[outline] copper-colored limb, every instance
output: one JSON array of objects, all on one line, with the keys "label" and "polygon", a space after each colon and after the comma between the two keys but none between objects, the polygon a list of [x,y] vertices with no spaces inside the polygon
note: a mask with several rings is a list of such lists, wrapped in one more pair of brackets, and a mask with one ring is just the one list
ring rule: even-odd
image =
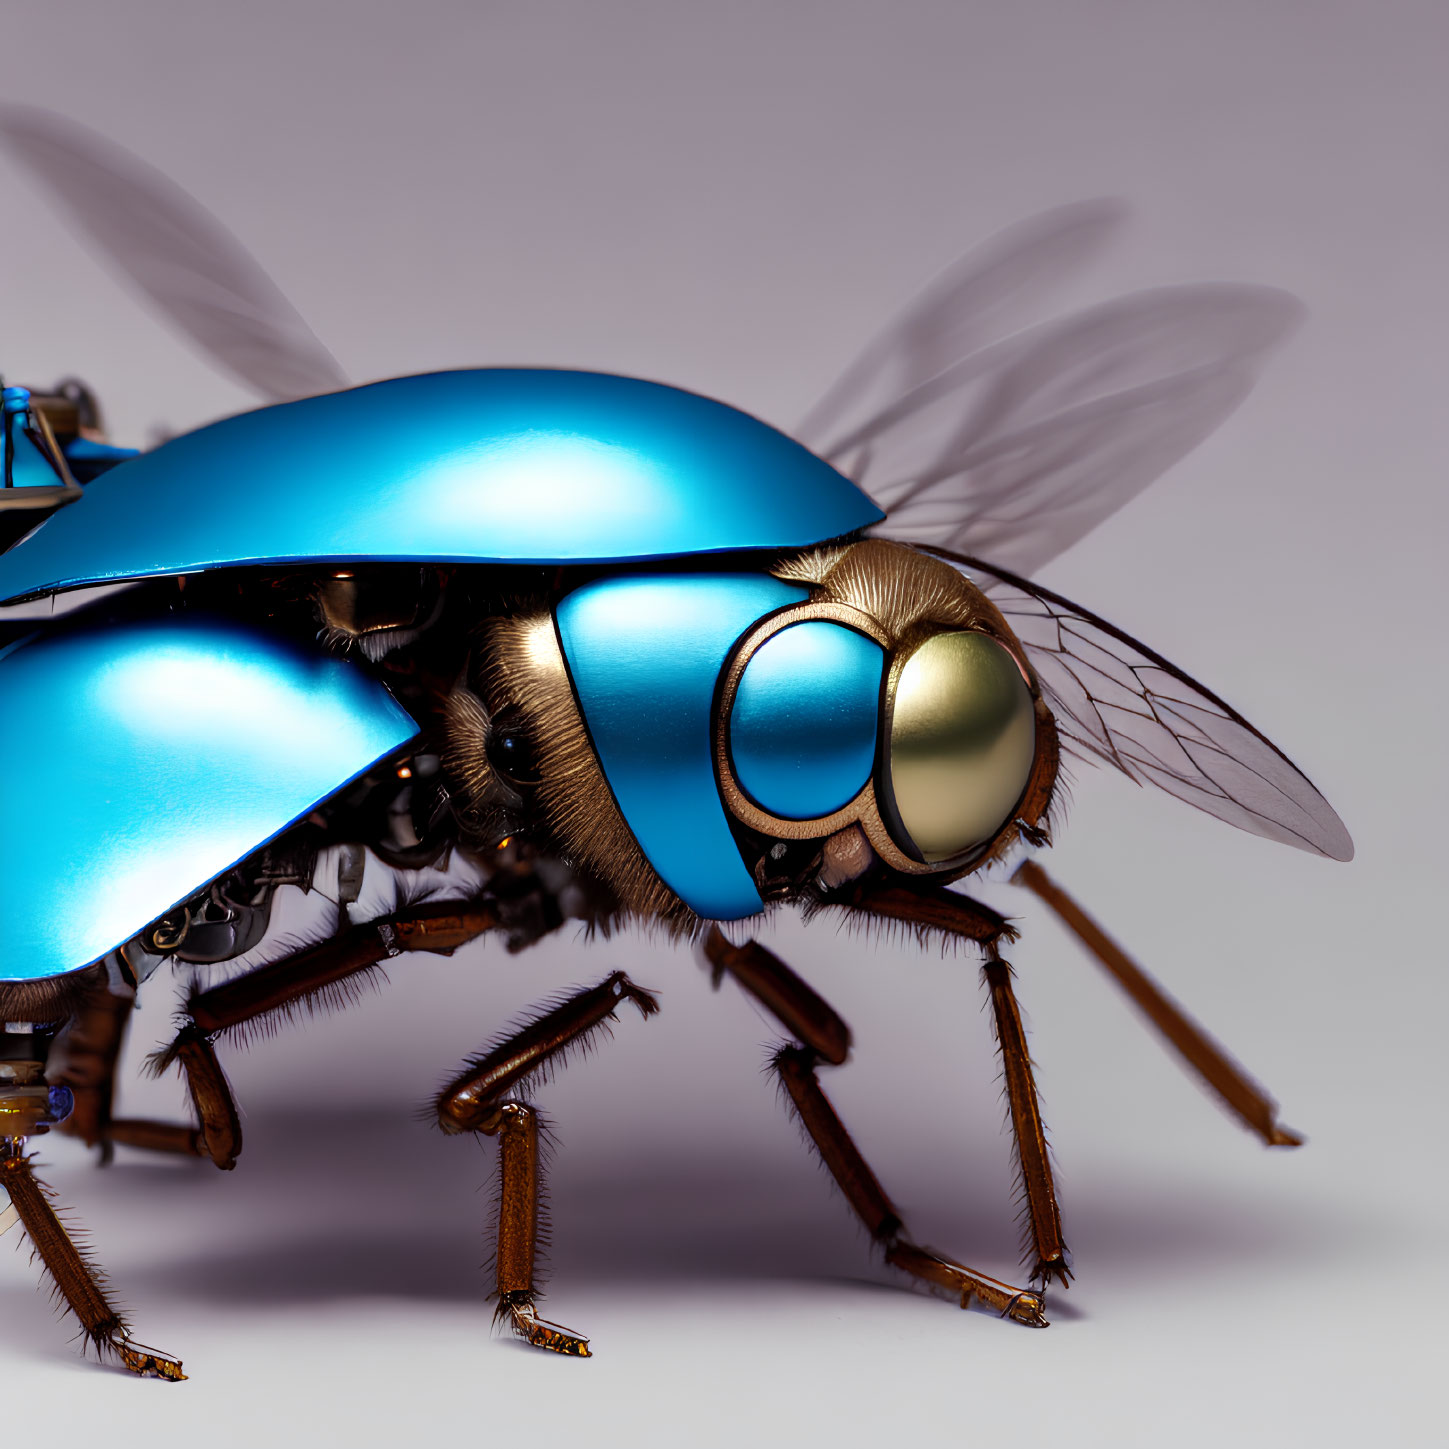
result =
[{"label": "copper-colored limb", "polygon": [[904,923],[923,935],[938,934],[979,943],[993,953],[999,942],[1015,942],[1019,934],[1005,918],[984,905],[954,891],[936,886],[881,885],[864,881],[839,893],[839,903],[869,916]]},{"label": "copper-colored limb", "polygon": [[848,1202],[874,1239],[890,1243],[902,1229],[901,1218],[821,1088],[815,1073],[815,1056],[807,1047],[785,1046],[772,1058],[774,1067],[802,1123]]},{"label": "copper-colored limb", "polygon": [[1012,881],[1035,893],[1072,930],[1184,1060],[1248,1128],[1270,1146],[1300,1146],[1304,1138],[1277,1123],[1277,1103],[1116,944],[1035,862],[1027,860],[1014,873]]},{"label": "copper-colored limb", "polygon": [[188,1004],[187,1013],[198,1028],[209,1034],[229,1031],[254,1018],[285,1009],[298,1000],[317,993],[379,963],[387,954],[387,944],[375,924],[370,923],[353,928],[320,944],[268,964],[196,995]]},{"label": "copper-colored limb", "polygon": [[241,1145],[240,1125],[229,1089],[207,1042],[192,1035],[184,1051],[180,1039],[175,1050],[185,1070],[198,1117],[206,1130],[145,1119],[116,1119],[112,1118],[115,1071],[134,1001],[134,991],[117,992],[100,982],[91,989],[51,1051],[46,1073],[49,1081],[70,1086],[76,1107],[59,1129],[101,1149],[105,1161],[116,1144],[199,1157],[210,1156],[220,1167],[232,1168]]},{"label": "copper-colored limb", "polygon": [[925,931],[974,940],[988,953],[984,976],[991,995],[997,1039],[1002,1061],[1014,1143],[1022,1180],[1030,1239],[1032,1280],[1045,1285],[1055,1279],[1067,1286],[1070,1274],[1046,1140],[1024,1032],[1011,983],[1011,968],[998,955],[999,942],[1016,940],[1017,932],[998,914],[953,890],[930,886],[913,888],[895,887],[858,891],[851,905],[861,914],[900,920]]},{"label": "copper-colored limb", "polygon": [[13,1207],[40,1260],[63,1299],[79,1321],[87,1338],[102,1352],[113,1352],[133,1373],[176,1381],[184,1379],[181,1363],[170,1356],[134,1343],[124,1322],[103,1291],[96,1272],[77,1249],[52,1206],[47,1189],[37,1180],[18,1140],[7,1138],[0,1146],[0,1182],[7,1190]]},{"label": "copper-colored limb", "polygon": [[659,1010],[655,995],[634,985],[623,972],[615,972],[595,987],[580,992],[532,1022],[474,1062],[441,1092],[437,1100],[438,1121],[446,1132],[484,1131],[493,1109],[513,1087],[548,1064],[553,1057],[575,1045],[614,1016],[620,1005],[628,999],[646,1018]]},{"label": "copper-colored limb", "polygon": [[[963,1309],[976,1300],[1014,1320],[1034,1326],[1047,1326],[1041,1298],[967,1269],[913,1244],[905,1237],[902,1219],[822,1089],[816,1073],[819,1064],[840,1065],[849,1053],[850,1028],[828,1004],[771,952],[753,941],[736,948],[715,928],[705,940],[705,950],[717,973],[729,972],[797,1037],[797,1042],[778,1049],[771,1063],[800,1121],[845,1198],[892,1265],[957,1297]],[[959,920],[993,941],[1009,929],[999,917],[962,897],[942,903],[936,912],[940,920]],[[900,918],[915,923],[905,908],[920,892],[887,890],[869,893],[901,911]]]},{"label": "copper-colored limb", "polygon": [[531,1292],[534,1282],[534,1263],[539,1224],[539,1129],[537,1112],[525,1103],[507,1102],[497,1111],[498,1125],[493,1131],[499,1140],[500,1194],[498,1207],[499,1217],[495,1254],[496,1283],[500,1301],[507,1303],[510,1295]]},{"label": "copper-colored limb", "polygon": [[438,902],[418,907],[402,916],[356,926],[322,943],[266,965],[193,997],[188,1006],[188,1016],[207,1035],[230,1031],[258,1017],[288,1009],[305,998],[322,994],[354,975],[399,952],[426,951],[448,954],[499,923],[497,913],[484,902],[462,907],[456,902]]},{"label": "copper-colored limb", "polygon": [[147,1150],[199,1157],[209,1156],[199,1128],[147,1119],[112,1119],[105,1137],[109,1143]]},{"label": "copper-colored limb", "polygon": [[510,1101],[497,1108],[495,1133],[499,1139],[499,1184],[495,1266],[499,1317],[506,1317],[516,1332],[532,1345],[572,1356],[590,1357],[588,1340],[568,1329],[539,1318],[536,1311],[535,1259],[540,1228],[541,1185],[539,1113],[529,1104]]},{"label": "copper-colored limb", "polygon": [[1014,1137],[1026,1203],[1028,1224],[1035,1258],[1030,1277],[1036,1282],[1048,1285],[1055,1277],[1065,1288],[1071,1280],[1046,1140],[1025,1035],[1011,982],[1012,970],[1008,963],[999,959],[985,963],[984,976],[990,993]]},{"label": "copper-colored limb", "polygon": [[810,986],[775,955],[753,940],[738,947],[729,942],[717,926],[711,927],[702,947],[712,966],[716,986],[727,973],[766,1008],[796,1037],[826,1062],[837,1066],[845,1062],[851,1048],[851,1034],[847,1023]]},{"label": "copper-colored limb", "polygon": [[147,1149],[208,1157],[222,1170],[233,1169],[242,1147],[242,1131],[236,1103],[213,1049],[212,1039],[262,1018],[292,1011],[302,1002],[346,990],[351,977],[402,951],[435,951],[445,955],[499,923],[493,909],[484,903],[437,902],[419,907],[405,915],[361,925],[310,948],[268,964],[234,980],[192,996],[186,1010],[187,1021],[169,1047],[150,1058],[158,1072],[178,1063],[183,1069],[200,1129],[143,1120],[112,1121],[104,1140]]},{"label": "copper-colored limb", "polygon": [[114,1098],[115,1072],[135,1000],[133,991],[127,987],[115,992],[103,981],[93,985],[54,1044],[48,1065],[48,1081],[70,1086],[75,1104],[71,1115],[58,1129],[83,1141],[89,1146],[104,1145],[107,1138]]},{"label": "copper-colored limb", "polygon": [[474,1131],[499,1138],[499,1185],[495,1264],[498,1313],[531,1345],[572,1356],[590,1356],[587,1339],[537,1315],[536,1258],[541,1209],[540,1119],[536,1108],[509,1095],[523,1080],[557,1065],[561,1056],[611,1020],[626,999],[646,1018],[659,1010],[655,995],[634,985],[623,972],[617,972],[531,1022],[473,1062],[439,1094],[436,1104],[438,1121],[446,1133]]},{"label": "copper-colored limb", "polygon": [[943,1258],[905,1239],[902,1221],[817,1081],[812,1052],[802,1046],[786,1046],[777,1053],[773,1063],[804,1127],[851,1206],[892,1265],[957,1297],[963,1309],[976,1301],[1015,1321],[1037,1327],[1047,1326],[1042,1299],[1035,1293],[1019,1290]]},{"label": "copper-colored limb", "polygon": [[1004,1317],[1033,1326],[1043,1327],[1049,1324],[1042,1314],[1043,1301],[1036,1295],[975,1272],[967,1272],[950,1262],[905,1240],[899,1240],[886,1249],[886,1259],[890,1264],[959,1297],[962,1308],[969,1307],[974,1299]]},{"label": "copper-colored limb", "polygon": [[195,1026],[182,1028],[172,1048],[183,1069],[200,1129],[199,1142],[202,1149],[218,1168],[225,1171],[233,1170],[242,1147],[242,1131],[236,1103],[209,1039]]}]

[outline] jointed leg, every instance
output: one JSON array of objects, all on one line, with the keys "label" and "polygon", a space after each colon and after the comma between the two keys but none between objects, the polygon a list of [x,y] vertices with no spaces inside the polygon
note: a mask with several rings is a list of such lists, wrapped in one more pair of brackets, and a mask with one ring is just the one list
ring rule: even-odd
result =
[{"label": "jointed leg", "polygon": [[105,1294],[94,1268],[77,1249],[50,1202],[48,1190],[35,1178],[21,1139],[0,1139],[0,1183],[8,1192],[12,1208],[61,1297],[79,1321],[86,1336],[99,1352],[113,1352],[130,1371],[178,1382],[186,1377],[178,1360],[132,1341],[126,1324]]},{"label": "jointed leg", "polygon": [[43,1134],[69,1116],[71,1095],[65,1088],[49,1084],[44,1079],[45,1060],[53,1043],[48,1033],[33,1031],[9,1035],[11,1047],[0,1082],[0,1187],[9,1199],[6,1212],[0,1216],[0,1233],[17,1222],[30,1238],[35,1254],[50,1275],[59,1298],[76,1315],[88,1340],[101,1352],[114,1353],[132,1372],[175,1380],[184,1378],[179,1361],[134,1342],[122,1317],[107,1298],[97,1272],[78,1249],[53,1208],[48,1190],[36,1179],[26,1148],[27,1137]]},{"label": "jointed leg", "polygon": [[210,1039],[193,1025],[182,1029],[170,1049],[183,1070],[199,1127],[196,1136],[199,1152],[210,1158],[219,1169],[228,1171],[234,1168],[242,1147],[242,1134],[239,1114],[233,1093],[219,1063]]},{"label": "jointed leg", "polygon": [[1304,1139],[1277,1123],[1277,1103],[1211,1037],[1192,1021],[1120,947],[1033,861],[1025,861],[1011,879],[1042,899],[1090,950],[1188,1065],[1244,1124],[1270,1146],[1299,1146]]},{"label": "jointed leg", "polygon": [[200,1127],[142,1119],[113,1118],[116,1069],[134,1002],[134,991],[116,991],[101,983],[95,987],[55,1043],[48,1064],[49,1081],[71,1087],[75,1109],[60,1130],[102,1150],[105,1161],[116,1144],[212,1159],[223,1170],[233,1167],[241,1146],[241,1127],[235,1104],[210,1044],[198,1034],[181,1034],[174,1054],[184,1071]]},{"label": "jointed leg", "polygon": [[1065,1288],[1071,1279],[1042,1119],[1023,1028],[1012,986],[1012,968],[1000,959],[989,961],[982,970],[991,996],[998,1045],[1001,1055],[1009,1110],[1027,1206],[1027,1218],[1035,1259],[1030,1272],[1031,1281],[1049,1284],[1055,1277]]},{"label": "jointed leg", "polygon": [[1016,932],[1000,915],[956,892],[932,886],[920,890],[897,886],[884,889],[858,891],[850,904],[861,914],[908,923],[924,934],[938,933],[979,944],[988,956],[983,974],[990,996],[1025,1207],[1032,1281],[1044,1286],[1055,1280],[1067,1287],[1071,1276],[1039,1102],[1026,1040],[1012,984],[1011,966],[998,955],[999,942],[1016,940]]},{"label": "jointed leg", "polygon": [[270,1026],[317,1002],[326,1005],[344,1003],[357,993],[359,976],[374,969],[383,959],[408,951],[429,951],[447,954],[500,923],[489,905],[443,902],[417,908],[408,914],[357,926],[334,937],[203,992],[194,993],[186,1005],[182,1027],[171,1045],[151,1059],[158,1072],[179,1064],[184,1074],[199,1126],[191,1128],[140,1120],[119,1120],[109,1123],[108,1140],[134,1146],[207,1157],[223,1170],[234,1168],[243,1142],[237,1106],[212,1046],[216,1037]]},{"label": "jointed leg", "polygon": [[68,1023],[55,1040],[48,1063],[48,1080],[71,1088],[74,1110],[60,1130],[93,1146],[105,1147],[110,1134],[117,1067],[136,993],[128,988],[113,989],[104,980],[93,984]]},{"label": "jointed leg", "polygon": [[909,1241],[901,1218],[818,1083],[817,1070],[821,1064],[839,1065],[847,1057],[851,1036],[843,1020],[792,971],[756,941],[736,948],[715,928],[705,941],[705,951],[717,975],[730,974],[777,1016],[798,1041],[777,1051],[772,1064],[801,1122],[845,1198],[892,1265],[957,1296],[963,1309],[974,1300],[1006,1317],[1034,1326],[1047,1326],[1040,1298],[955,1263]]},{"label": "jointed leg", "polygon": [[454,1134],[471,1131],[499,1138],[499,1189],[495,1260],[497,1311],[530,1344],[564,1354],[589,1357],[588,1339],[538,1316],[536,1260],[541,1208],[540,1117],[536,1107],[514,1095],[525,1080],[557,1066],[564,1055],[612,1020],[623,1001],[631,1001],[646,1018],[659,1010],[654,995],[634,985],[623,972],[616,972],[597,986],[578,993],[518,1031],[473,1062],[440,1093],[435,1107],[442,1130]]}]

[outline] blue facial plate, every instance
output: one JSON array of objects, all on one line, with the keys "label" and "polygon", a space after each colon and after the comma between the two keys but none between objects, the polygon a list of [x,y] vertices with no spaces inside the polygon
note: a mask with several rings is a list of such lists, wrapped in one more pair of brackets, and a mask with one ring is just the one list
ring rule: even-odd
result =
[{"label": "blue facial plate", "polygon": [[807,599],[807,591],[762,574],[668,575],[610,577],[576,590],[559,604],[557,618],[566,660],[596,753],[626,823],[659,876],[693,911],[710,920],[738,919],[758,912],[763,904],[732,836],[715,778],[713,707],[720,672],[736,641],[764,615]]}]

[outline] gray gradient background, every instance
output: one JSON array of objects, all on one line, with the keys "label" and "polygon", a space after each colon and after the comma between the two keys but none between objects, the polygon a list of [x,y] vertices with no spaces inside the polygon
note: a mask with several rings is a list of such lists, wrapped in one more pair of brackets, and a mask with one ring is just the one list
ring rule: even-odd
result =
[{"label": "gray gradient background", "polygon": [[[906,1292],[877,1268],[759,1074],[770,1026],[732,989],[715,997],[688,955],[636,938],[400,963],[390,992],[226,1060],[248,1114],[248,1151],[235,1175],[129,1156],[100,1174],[70,1142],[46,1144],[53,1179],[90,1230],[143,1336],[182,1355],[194,1379],[177,1389],[82,1365],[8,1237],[0,1256],[0,1345],[7,1425],[65,1444],[321,1442],[703,1443],[1438,1444],[1444,1336],[1443,612],[1446,12],[1436,3],[634,4],[55,3],[7,5],[0,93],[49,105],[110,133],[179,180],[241,235],[358,379],[464,364],[562,364],[635,372],[715,394],[789,426],[890,310],[967,244],[1039,207],[1106,192],[1137,204],[1135,229],[1075,297],[1079,304],[1145,285],[1217,278],[1277,283],[1304,297],[1312,317],[1224,431],[1043,576],[1142,637],[1238,704],[1320,782],[1356,835],[1359,859],[1342,867],[1251,838],[1114,777],[1083,771],[1052,867],[1270,1085],[1311,1145],[1295,1154],[1261,1150],[1187,1082],[1073,943],[1005,884],[985,893],[1025,918],[1018,964],[1080,1281],[1038,1334]],[[826,1084],[922,1238],[1002,1276],[1016,1270],[1009,1158],[974,965],[783,922],[769,936],[853,1021],[857,1055]],[[445,1070],[533,999],[620,965],[664,993],[662,1018],[623,1021],[614,1042],[546,1092],[564,1146],[555,1169],[555,1314],[595,1337],[594,1361],[560,1361],[490,1337],[478,1265],[489,1151],[429,1133],[413,1115]],[[247,405],[120,292],[7,167],[0,357],[8,381],[81,373],[100,389],[122,442]],[[136,1024],[143,1047],[167,1032],[166,983],[153,983]],[[135,1110],[180,1111],[178,1084],[127,1084]]]}]

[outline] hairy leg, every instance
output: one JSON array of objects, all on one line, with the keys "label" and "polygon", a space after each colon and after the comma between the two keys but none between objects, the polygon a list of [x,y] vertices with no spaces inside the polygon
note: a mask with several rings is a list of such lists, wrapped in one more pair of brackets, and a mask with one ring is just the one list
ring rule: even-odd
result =
[{"label": "hairy leg", "polygon": [[616,972],[594,987],[579,992],[515,1032],[469,1064],[440,1093],[436,1102],[437,1121],[448,1134],[475,1132],[499,1138],[499,1185],[494,1263],[498,1313],[529,1344],[568,1355],[589,1356],[588,1339],[537,1316],[536,1302],[540,1295],[536,1266],[542,1201],[541,1118],[536,1106],[517,1095],[525,1081],[557,1069],[570,1051],[583,1047],[593,1034],[606,1029],[626,1000],[646,1018],[659,1010],[655,995],[633,984],[623,972]]},{"label": "hairy leg", "polygon": [[854,913],[876,920],[894,920],[915,929],[924,939],[935,935],[979,945],[987,959],[982,973],[993,1011],[993,1021],[1002,1070],[1028,1235],[1027,1260],[1032,1280],[1044,1286],[1055,1280],[1067,1287],[1071,1275],[1038,1093],[1014,987],[1011,966],[999,956],[1000,944],[1015,941],[1017,934],[1004,917],[958,892],[932,885],[916,888],[900,885],[883,888],[860,887],[849,903]]},{"label": "hairy leg", "polygon": [[771,1064],[814,1146],[855,1213],[892,1265],[954,1295],[964,1309],[975,1301],[1005,1317],[1033,1326],[1047,1326],[1039,1295],[1017,1289],[911,1242],[900,1216],[819,1084],[817,1072],[820,1065],[840,1065],[847,1059],[851,1037],[845,1022],[791,969],[756,941],[735,947],[715,927],[703,946],[718,979],[727,974],[735,979],[777,1017],[796,1040],[776,1051]]},{"label": "hairy leg", "polygon": [[346,1004],[357,996],[361,980],[387,958],[409,951],[450,952],[500,923],[489,905],[442,902],[357,927],[210,989],[193,993],[184,1010],[182,1024],[171,1044],[151,1058],[152,1069],[161,1072],[176,1064],[184,1074],[198,1123],[197,1129],[142,1120],[121,1119],[109,1123],[108,1140],[144,1148],[207,1157],[223,1170],[234,1168],[243,1141],[236,1103],[213,1047],[217,1037],[269,1031],[313,1008]]}]

